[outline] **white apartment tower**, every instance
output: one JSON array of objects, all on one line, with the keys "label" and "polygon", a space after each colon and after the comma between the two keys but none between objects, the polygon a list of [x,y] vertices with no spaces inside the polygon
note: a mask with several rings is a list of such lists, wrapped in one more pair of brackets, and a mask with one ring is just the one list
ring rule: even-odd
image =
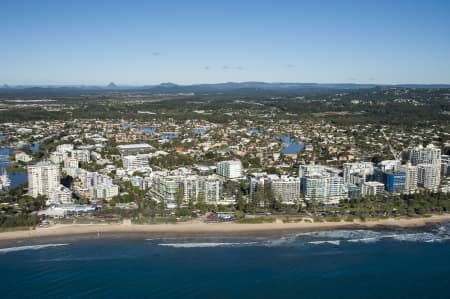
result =
[{"label": "white apartment tower", "polygon": [[441,150],[430,143],[427,147],[420,146],[413,148],[409,150],[409,159],[412,165],[425,164],[436,164],[440,165],[441,163]]},{"label": "white apartment tower", "polygon": [[432,191],[437,192],[440,184],[441,174],[441,165],[439,164],[419,164],[418,166],[417,164],[418,170],[418,184],[427,189]]},{"label": "white apartment tower", "polygon": [[374,181],[369,181],[371,182],[364,182],[362,185],[362,195],[365,196],[375,196],[384,192],[384,187],[385,187],[383,183]]},{"label": "white apartment tower", "polygon": [[281,201],[291,203],[298,201],[300,198],[300,179],[292,177],[280,177],[282,178],[272,179],[270,183],[271,188],[277,199],[281,199]]},{"label": "white apartment tower", "polygon": [[353,163],[343,163],[343,174],[344,182],[347,183],[359,185],[361,184],[374,175],[374,164],[371,162],[357,162]]},{"label": "white apartment tower", "polygon": [[49,196],[50,193],[59,188],[60,182],[60,174],[59,165],[54,164],[44,161],[32,166],[28,166],[28,185],[29,195],[35,198],[41,195]]},{"label": "white apartment tower", "polygon": [[338,201],[347,197],[348,191],[344,182],[343,178],[337,176],[321,175],[310,175],[302,178],[302,184],[305,200],[309,201],[313,199],[321,202],[328,203],[338,203]]},{"label": "white apartment tower", "polygon": [[399,172],[403,172],[406,174],[405,187],[405,192],[409,193],[413,192],[417,189],[418,181],[418,170],[417,166],[410,165],[412,164],[410,163],[409,163],[405,165],[402,165],[398,168]]},{"label": "white apartment tower", "polygon": [[142,154],[138,154],[140,155],[133,155],[123,156],[122,160],[124,169],[128,170],[129,171],[133,171],[149,167],[148,155]]},{"label": "white apartment tower", "polygon": [[242,177],[243,173],[243,167],[241,161],[237,160],[230,160],[228,161],[222,161],[218,163],[217,164],[217,173],[222,176],[225,177],[232,179],[234,178],[238,178]]}]

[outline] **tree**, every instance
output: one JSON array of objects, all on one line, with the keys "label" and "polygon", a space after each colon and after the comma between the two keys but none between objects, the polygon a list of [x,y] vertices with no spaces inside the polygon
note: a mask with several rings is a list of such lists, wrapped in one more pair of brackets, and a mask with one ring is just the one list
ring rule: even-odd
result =
[{"label": "tree", "polygon": [[239,190],[237,194],[237,209],[240,211],[244,211],[245,209],[245,202],[243,198],[243,195],[241,190]]},{"label": "tree", "polygon": [[182,207],[184,199],[184,193],[181,186],[180,186],[177,191],[175,195],[175,198],[176,204],[178,211]]},{"label": "tree", "polygon": [[256,192],[255,195],[255,200],[254,198],[255,206],[255,211],[257,207],[261,205],[261,203],[264,203],[264,198],[265,200],[264,193],[264,189],[260,187],[258,187]]},{"label": "tree", "polygon": [[200,210],[201,210],[202,213],[205,213],[207,210],[207,206],[204,192],[200,192],[198,196],[197,202],[196,204],[196,208]]},{"label": "tree", "polygon": [[318,203],[316,196],[316,188],[314,187],[311,194],[310,206],[314,214],[316,214],[317,211]]},{"label": "tree", "polygon": [[166,204],[164,198],[161,198],[161,199],[158,204],[159,210],[161,216],[165,216],[166,206]]}]

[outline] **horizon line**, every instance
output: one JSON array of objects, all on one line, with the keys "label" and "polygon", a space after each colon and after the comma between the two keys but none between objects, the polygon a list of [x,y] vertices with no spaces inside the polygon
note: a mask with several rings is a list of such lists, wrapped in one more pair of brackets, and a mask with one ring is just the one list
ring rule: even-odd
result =
[{"label": "horizon line", "polygon": [[243,84],[247,83],[262,84],[297,84],[301,85],[304,84],[327,85],[362,85],[385,86],[412,85],[423,85],[427,86],[440,85],[450,85],[450,82],[435,82],[431,83],[417,82],[414,83],[410,82],[405,83],[391,82],[303,82],[281,81],[221,81],[205,83],[206,82],[188,83],[178,83],[169,81],[156,83],[132,84],[134,83],[117,83],[113,81],[106,83],[18,83],[14,84],[6,83],[1,83],[0,88],[8,87],[12,88],[19,87],[107,87],[112,84],[118,87],[153,87],[165,84],[171,84],[179,86],[209,85],[226,84]]}]

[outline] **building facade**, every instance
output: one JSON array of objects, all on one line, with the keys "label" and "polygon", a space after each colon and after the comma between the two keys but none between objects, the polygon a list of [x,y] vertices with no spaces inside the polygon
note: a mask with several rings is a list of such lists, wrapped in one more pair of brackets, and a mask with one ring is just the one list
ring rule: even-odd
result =
[{"label": "building facade", "polygon": [[270,186],[276,198],[280,200],[285,203],[294,203],[300,200],[300,179],[293,177],[283,177],[279,178],[270,180]]},{"label": "building facade", "polygon": [[440,164],[419,164],[417,165],[418,169],[418,184],[422,187],[428,190],[430,190],[434,192],[438,192],[441,178],[441,168]]},{"label": "building facade", "polygon": [[413,148],[409,150],[409,159],[412,165],[427,164],[441,164],[441,150],[430,143],[427,147],[420,146]]},{"label": "building facade", "polygon": [[44,195],[48,197],[50,193],[54,190],[58,189],[60,182],[60,174],[59,165],[53,164],[47,161],[43,161],[31,166],[28,166],[27,170],[28,176],[28,191],[29,195],[35,198],[40,195]]},{"label": "building facade", "polygon": [[232,179],[238,178],[242,177],[243,173],[243,166],[240,160],[230,160],[228,161],[222,161],[218,163],[217,164],[217,174],[224,177]]}]

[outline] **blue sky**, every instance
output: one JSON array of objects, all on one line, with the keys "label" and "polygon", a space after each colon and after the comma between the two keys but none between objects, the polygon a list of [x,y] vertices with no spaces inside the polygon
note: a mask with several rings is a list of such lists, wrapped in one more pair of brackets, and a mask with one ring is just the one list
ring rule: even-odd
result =
[{"label": "blue sky", "polygon": [[162,1],[30,0],[0,0],[0,84],[107,84],[111,81],[121,84],[154,84],[162,82],[173,82],[182,84],[236,81],[299,82],[337,83],[450,83],[450,1],[427,0],[325,1],[288,1],[284,0],[270,1],[226,1],[166,0]]}]

